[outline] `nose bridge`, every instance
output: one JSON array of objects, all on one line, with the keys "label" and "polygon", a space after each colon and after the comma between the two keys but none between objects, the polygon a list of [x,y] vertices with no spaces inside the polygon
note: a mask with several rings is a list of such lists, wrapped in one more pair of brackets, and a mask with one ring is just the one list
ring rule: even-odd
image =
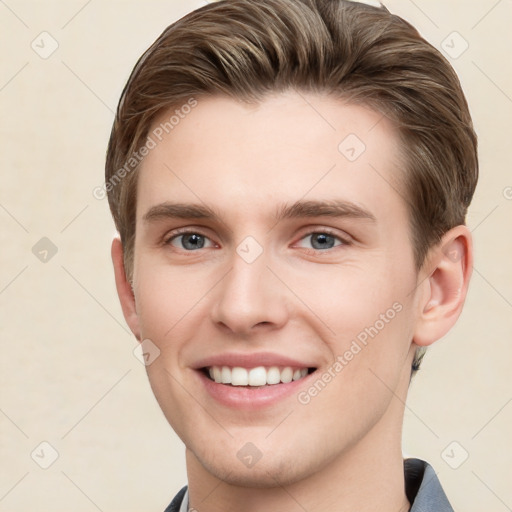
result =
[{"label": "nose bridge", "polygon": [[279,327],[286,321],[287,313],[286,298],[274,275],[268,268],[270,255],[253,237],[246,237],[236,248],[231,257],[231,268],[220,284],[212,312],[212,319],[215,323],[224,325],[232,331],[240,334],[248,333],[258,325],[263,325]]}]

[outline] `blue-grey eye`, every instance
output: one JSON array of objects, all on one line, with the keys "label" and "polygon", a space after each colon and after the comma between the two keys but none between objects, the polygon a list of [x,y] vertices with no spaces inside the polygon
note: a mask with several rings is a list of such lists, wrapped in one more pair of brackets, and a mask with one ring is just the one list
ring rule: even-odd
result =
[{"label": "blue-grey eye", "polygon": [[334,247],[335,243],[335,239],[333,236],[323,233],[316,233],[311,235],[311,243],[314,249],[323,249],[330,248]]},{"label": "blue-grey eye", "polygon": [[183,248],[187,250],[195,250],[203,248],[205,245],[207,238],[203,235],[196,233],[187,233],[178,235],[171,240],[170,244],[174,246],[179,248]]},{"label": "blue-grey eye", "polygon": [[[304,237],[301,241],[301,247],[312,248],[316,250],[321,250],[330,249],[342,243],[340,239],[336,236],[321,232],[316,232],[308,235]],[[309,240],[309,243],[305,242]]]}]

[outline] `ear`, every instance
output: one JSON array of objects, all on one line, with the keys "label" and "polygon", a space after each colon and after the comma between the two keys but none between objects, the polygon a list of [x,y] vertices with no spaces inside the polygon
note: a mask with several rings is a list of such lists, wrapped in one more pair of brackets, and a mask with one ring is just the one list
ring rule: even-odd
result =
[{"label": "ear", "polygon": [[111,253],[114,269],[116,288],[121,305],[124,317],[130,329],[139,342],[141,340],[140,329],[133,290],[131,285],[127,278],[124,265],[123,254],[123,249],[121,241],[119,237],[115,237],[112,243]]},{"label": "ear", "polygon": [[461,313],[467,293],[473,266],[473,253],[471,233],[467,227],[461,225],[452,229],[445,234],[439,244],[432,248],[427,257],[425,267],[429,269],[427,277],[421,284],[423,292],[420,304],[419,319],[417,323],[413,340],[417,346],[428,346],[443,336],[453,327]]}]

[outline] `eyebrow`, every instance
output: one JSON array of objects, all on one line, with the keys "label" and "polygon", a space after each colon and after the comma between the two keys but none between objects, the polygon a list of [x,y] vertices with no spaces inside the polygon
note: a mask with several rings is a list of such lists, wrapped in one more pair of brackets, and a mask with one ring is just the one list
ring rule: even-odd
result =
[{"label": "eyebrow", "polygon": [[[278,207],[273,218],[278,222],[284,219],[305,218],[325,216],[331,217],[365,219],[376,223],[376,217],[368,210],[352,202],[338,199],[324,201],[312,200],[300,200],[290,205],[285,204]],[[143,222],[149,222],[175,218],[186,219],[203,219],[220,220],[221,216],[212,208],[203,204],[185,203],[165,202],[152,207],[143,215]]]}]

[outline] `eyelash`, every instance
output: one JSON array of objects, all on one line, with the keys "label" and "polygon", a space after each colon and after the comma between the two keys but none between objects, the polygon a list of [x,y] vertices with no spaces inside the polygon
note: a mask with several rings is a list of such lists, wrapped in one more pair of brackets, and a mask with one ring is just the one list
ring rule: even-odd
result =
[{"label": "eyelash", "polygon": [[[303,248],[308,252],[317,254],[327,252],[337,247],[350,245],[350,241],[331,230],[327,228],[321,228],[323,229],[313,230],[302,235],[299,241],[303,240],[309,236],[316,234],[323,234],[331,236],[341,243],[331,248],[325,249]],[[202,236],[211,241],[209,237],[200,230],[192,230],[188,228],[184,228],[173,231],[169,236],[167,236],[163,242],[164,245],[170,245],[173,240],[181,236],[186,235],[193,234]],[[192,250],[180,249],[184,252],[189,253],[193,253],[197,251]]]}]

